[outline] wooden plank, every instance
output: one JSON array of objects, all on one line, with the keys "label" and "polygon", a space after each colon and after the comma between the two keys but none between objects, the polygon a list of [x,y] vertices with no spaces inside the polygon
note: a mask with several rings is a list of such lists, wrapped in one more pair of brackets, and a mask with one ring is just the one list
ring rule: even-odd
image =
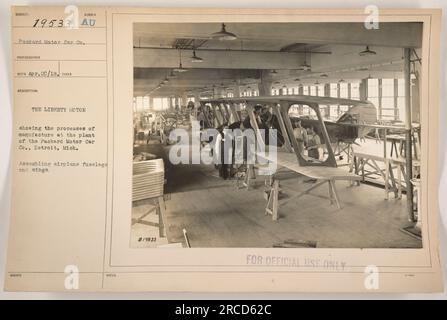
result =
[{"label": "wooden plank", "polygon": [[163,195],[164,183],[164,163],[162,159],[155,159],[151,160],[143,161],[133,163],[133,170],[132,193],[132,200],[134,201],[158,197]]}]

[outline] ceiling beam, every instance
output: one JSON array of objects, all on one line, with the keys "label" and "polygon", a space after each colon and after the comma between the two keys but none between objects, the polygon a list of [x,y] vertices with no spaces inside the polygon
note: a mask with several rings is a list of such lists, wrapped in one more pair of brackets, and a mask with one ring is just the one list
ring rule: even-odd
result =
[{"label": "ceiling beam", "polygon": [[[190,58],[192,55],[192,51],[184,51],[182,54],[182,63],[184,68],[212,68],[235,69],[289,69],[298,68],[304,60],[304,55],[300,53],[286,52],[254,52],[232,51],[200,51],[200,56],[204,61],[200,63],[192,63]],[[134,67],[141,68],[148,68],[152,67],[165,68],[175,68],[179,66],[179,55],[178,50],[168,49],[140,49],[136,48],[134,51]]]},{"label": "ceiling beam", "polygon": [[[246,42],[252,41],[282,39],[289,40],[293,43],[297,42],[304,43],[327,44],[384,46],[384,47],[419,48],[422,44],[422,23],[389,23],[381,22],[378,29],[366,29],[363,23],[227,23],[227,29],[237,35],[239,40]],[[178,24],[168,23],[137,23],[134,27],[134,38],[139,39],[149,38],[154,39],[173,38],[210,39],[211,34],[221,27],[216,23],[182,23]]]}]

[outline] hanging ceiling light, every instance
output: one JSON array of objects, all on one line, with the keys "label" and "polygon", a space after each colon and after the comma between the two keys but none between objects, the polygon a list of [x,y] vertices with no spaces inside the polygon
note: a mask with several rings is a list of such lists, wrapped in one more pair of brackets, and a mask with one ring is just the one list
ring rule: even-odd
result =
[{"label": "hanging ceiling light", "polygon": [[307,63],[307,52],[305,52],[304,62],[300,67],[299,69],[305,71],[310,71],[311,69],[311,65]]},{"label": "hanging ceiling light", "polygon": [[300,66],[300,70],[306,71],[310,71],[311,70],[311,66],[305,62]]},{"label": "hanging ceiling light", "polygon": [[369,46],[366,46],[366,49],[363,51],[359,52],[359,55],[362,56],[369,56],[378,54],[376,52],[369,49]]},{"label": "hanging ceiling light", "polygon": [[173,71],[175,72],[179,72],[180,73],[188,71],[187,69],[183,68],[181,58],[181,50],[179,50],[179,67],[174,69]]},{"label": "hanging ceiling light", "polygon": [[295,82],[299,82],[302,80],[299,78],[295,78],[294,80]]},{"label": "hanging ceiling light", "polygon": [[174,72],[180,72],[178,73],[186,72],[189,70],[184,68],[183,67],[181,61],[179,64],[179,67],[174,69]]},{"label": "hanging ceiling light", "polygon": [[341,83],[345,83],[346,81],[343,79],[341,79],[337,82]]},{"label": "hanging ceiling light", "polygon": [[278,74],[277,70],[275,69],[274,69],[269,72],[272,74]]},{"label": "hanging ceiling light", "polygon": [[194,63],[199,63],[203,62],[203,59],[197,56],[195,50],[193,50],[193,56],[191,58],[191,62]]},{"label": "hanging ceiling light", "polygon": [[322,78],[328,78],[328,75],[324,73],[319,76]]},{"label": "hanging ceiling light", "polygon": [[177,76],[175,72],[173,71],[175,70],[171,70],[170,75],[169,73],[168,78],[172,78],[170,79],[175,78],[177,77]]},{"label": "hanging ceiling light", "polygon": [[320,85],[319,81],[317,81],[319,80],[315,81],[314,85]]},{"label": "hanging ceiling light", "polygon": [[237,38],[238,37],[234,34],[230,32],[226,31],[226,27],[224,23],[222,23],[221,30],[218,32],[213,33],[211,36],[212,39],[223,41],[232,40],[236,40]]}]

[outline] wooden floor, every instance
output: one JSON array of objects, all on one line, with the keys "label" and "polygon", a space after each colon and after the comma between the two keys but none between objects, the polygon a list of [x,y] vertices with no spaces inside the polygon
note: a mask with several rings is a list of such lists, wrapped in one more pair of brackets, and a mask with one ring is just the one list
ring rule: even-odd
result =
[{"label": "wooden floor", "polygon": [[[405,197],[400,200],[396,199],[384,200],[384,190],[370,185],[350,186],[344,180],[336,183],[343,208],[339,210],[334,206],[330,206],[329,200],[321,197],[327,194],[327,188],[323,186],[312,191],[312,195],[308,195],[292,200],[280,208],[280,219],[272,222],[271,216],[264,215],[266,201],[263,196],[264,184],[264,177],[258,177],[253,188],[249,190],[237,188],[235,180],[221,180],[213,166],[205,165],[171,165],[165,160],[167,183],[165,191],[171,197],[166,203],[166,231],[169,243],[184,242],[183,227],[187,230],[191,247],[271,247],[287,240],[316,242],[318,248],[418,248],[422,245],[420,241],[399,230],[408,223]],[[295,173],[285,171],[279,174],[285,198],[311,186],[311,182]],[[156,154],[166,157],[169,147],[153,144],[140,146],[139,150]]]}]

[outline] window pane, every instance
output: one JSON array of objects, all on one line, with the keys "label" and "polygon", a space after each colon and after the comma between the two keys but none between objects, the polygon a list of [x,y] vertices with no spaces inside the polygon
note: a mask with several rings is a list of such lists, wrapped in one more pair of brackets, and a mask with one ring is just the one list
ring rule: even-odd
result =
[{"label": "window pane", "polygon": [[308,86],[304,86],[303,89],[303,95],[309,95],[309,87]]},{"label": "window pane", "polygon": [[334,119],[338,119],[339,115],[338,117],[338,105],[331,105],[330,108],[329,112],[330,110],[329,118]]},{"label": "window pane", "polygon": [[162,99],[160,98],[155,98],[153,99],[154,109],[157,110],[162,110]]},{"label": "window pane", "polygon": [[291,115],[298,116],[299,114],[299,106],[297,105],[292,105],[289,110],[289,114]]},{"label": "window pane", "polygon": [[378,99],[379,101],[378,97],[369,97],[368,99],[372,104],[373,102],[373,104],[376,108],[377,110],[378,104]]},{"label": "window pane", "polygon": [[304,115],[309,115],[310,113],[309,109],[311,109],[307,106],[302,106],[303,114]]},{"label": "window pane", "polygon": [[351,83],[351,99],[360,99],[360,84],[358,83]]},{"label": "window pane", "polygon": [[335,84],[331,83],[330,86],[330,97],[338,97],[338,88],[337,84]]},{"label": "window pane", "polygon": [[142,96],[138,96],[136,99],[136,107],[137,111],[141,111],[143,108],[143,98]]},{"label": "window pane", "polygon": [[382,117],[383,119],[394,120],[394,111],[395,113],[394,109],[382,109]]},{"label": "window pane", "polygon": [[349,107],[344,105],[340,105],[340,114],[342,114],[348,111]]},{"label": "window pane", "polygon": [[368,99],[371,100],[371,99],[369,98],[378,97],[378,79],[368,79]]},{"label": "window pane", "polygon": [[317,95],[320,96],[324,96],[324,85],[320,85],[316,88],[318,89],[317,91]]},{"label": "window pane", "polygon": [[382,79],[382,96],[385,97],[393,97],[394,95],[394,79]]},{"label": "window pane", "polygon": [[343,98],[348,98],[348,84],[346,83],[340,83],[340,97]]},{"label": "window pane", "polygon": [[382,108],[394,108],[394,97],[384,97],[386,96],[382,97]]}]

